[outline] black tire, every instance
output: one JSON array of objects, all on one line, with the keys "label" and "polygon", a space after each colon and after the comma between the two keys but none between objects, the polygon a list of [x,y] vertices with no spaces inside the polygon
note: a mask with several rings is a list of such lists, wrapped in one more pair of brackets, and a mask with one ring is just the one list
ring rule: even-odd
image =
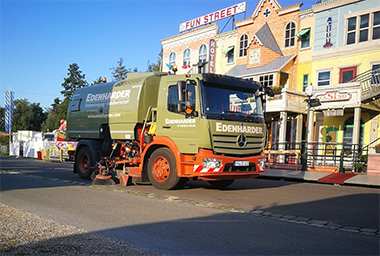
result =
[{"label": "black tire", "polygon": [[175,158],[173,154],[170,149],[166,148],[159,148],[153,152],[149,159],[148,164],[148,176],[151,183],[155,188],[163,190],[168,190],[176,188],[177,186],[181,184],[181,178],[178,177],[177,172],[177,168]]},{"label": "black tire", "polygon": [[95,163],[91,153],[91,150],[86,146],[81,148],[80,149],[75,159],[75,163],[74,167],[76,171],[82,179],[84,179],[89,180],[94,170],[92,167],[94,167]]},{"label": "black tire", "polygon": [[208,182],[213,188],[222,189],[227,187],[231,185],[234,181],[235,180],[219,180],[217,181],[208,181]]}]

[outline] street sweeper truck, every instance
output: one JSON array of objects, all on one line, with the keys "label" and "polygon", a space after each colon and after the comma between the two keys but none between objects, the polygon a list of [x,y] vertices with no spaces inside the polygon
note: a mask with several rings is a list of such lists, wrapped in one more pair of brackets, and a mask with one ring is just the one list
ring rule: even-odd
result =
[{"label": "street sweeper truck", "polygon": [[212,186],[220,188],[228,186],[236,179],[251,178],[257,177],[264,169],[263,151],[267,132],[263,117],[262,99],[265,91],[258,82],[221,75],[205,74],[171,75],[164,73],[129,73],[126,80],[81,88],[74,93],[68,107],[67,124],[67,135],[71,141],[78,141],[75,154],[74,171],[85,179],[118,180],[125,185],[127,180],[135,184],[148,183],[159,189],[171,189],[182,186],[189,179],[207,180]]}]

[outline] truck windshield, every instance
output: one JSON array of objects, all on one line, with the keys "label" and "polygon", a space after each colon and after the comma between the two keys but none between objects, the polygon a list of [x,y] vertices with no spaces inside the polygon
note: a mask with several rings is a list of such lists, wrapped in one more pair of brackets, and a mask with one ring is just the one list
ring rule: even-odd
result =
[{"label": "truck windshield", "polygon": [[216,84],[202,83],[202,106],[203,114],[206,118],[210,119],[238,121],[260,123],[264,122],[261,98],[255,94],[254,89],[250,90],[245,88],[229,87],[224,85],[220,86]]}]

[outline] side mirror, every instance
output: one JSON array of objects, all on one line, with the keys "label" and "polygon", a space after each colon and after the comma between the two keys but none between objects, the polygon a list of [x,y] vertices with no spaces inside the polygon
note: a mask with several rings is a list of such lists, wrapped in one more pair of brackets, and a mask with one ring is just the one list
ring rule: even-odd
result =
[{"label": "side mirror", "polygon": [[185,101],[185,97],[187,86],[185,81],[179,81],[177,82],[178,92],[178,100],[179,102],[183,102]]}]

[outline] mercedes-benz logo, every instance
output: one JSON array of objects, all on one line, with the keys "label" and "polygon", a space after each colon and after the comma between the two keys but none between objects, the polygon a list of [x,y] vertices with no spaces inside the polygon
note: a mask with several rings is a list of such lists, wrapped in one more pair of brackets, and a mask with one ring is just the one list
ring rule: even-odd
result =
[{"label": "mercedes-benz logo", "polygon": [[242,133],[237,137],[237,142],[238,146],[242,148],[246,146],[247,144],[247,140],[246,136]]}]

